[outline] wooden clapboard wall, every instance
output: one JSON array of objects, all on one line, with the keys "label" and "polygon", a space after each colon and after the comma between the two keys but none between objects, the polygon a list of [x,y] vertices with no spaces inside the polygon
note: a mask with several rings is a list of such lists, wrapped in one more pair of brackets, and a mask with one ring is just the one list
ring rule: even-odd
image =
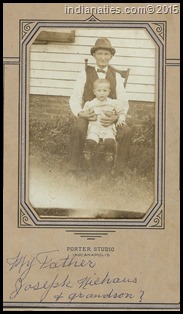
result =
[{"label": "wooden clapboard wall", "polygon": [[[120,69],[125,69],[130,68],[130,73],[126,89],[130,100],[145,101],[155,101],[155,44],[148,34],[145,29],[88,29],[75,29],[75,41],[72,43],[66,43],[50,42],[46,44],[32,44],[30,50],[30,94],[71,96],[75,81],[80,71],[84,69],[84,59],[88,58],[89,64],[94,65],[94,59],[90,54],[90,49],[94,44],[98,37],[107,37],[116,49],[116,53],[110,62],[110,64]],[[57,30],[57,32],[64,32],[64,30]]]}]

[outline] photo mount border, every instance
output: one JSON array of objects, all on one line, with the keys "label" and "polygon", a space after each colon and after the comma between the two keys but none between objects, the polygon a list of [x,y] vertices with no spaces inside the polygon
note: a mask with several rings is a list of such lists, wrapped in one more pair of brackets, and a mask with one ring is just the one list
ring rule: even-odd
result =
[{"label": "photo mount border", "polygon": [[[164,212],[164,206],[162,207],[164,204],[164,195],[163,191],[164,187],[164,162],[163,157],[165,153],[164,150],[164,117],[165,105],[164,88],[165,62],[166,40],[166,22],[142,21],[100,21],[93,15],[84,21],[72,21],[32,20],[20,20],[20,48],[21,54],[20,58],[21,88],[20,99],[21,115],[20,119],[21,123],[21,142],[19,141],[19,152],[20,156],[19,173],[19,222],[21,221],[21,216],[22,210],[20,204],[24,210],[24,220],[26,214],[28,219],[32,221],[32,223],[21,225],[23,224],[18,223],[18,227],[60,227],[64,228],[85,226],[86,228],[95,227],[120,229],[125,228],[137,228],[164,229],[164,220],[165,215],[161,215],[161,219],[160,223],[156,223],[160,213]],[[27,46],[33,37],[39,29],[44,27],[49,28],[88,28],[86,27],[94,28],[99,27],[99,23],[101,28],[127,28],[145,28],[158,47],[158,117],[157,122],[158,126],[157,173],[157,198],[156,203],[146,216],[144,221],[140,220],[125,219],[121,220],[117,219],[113,220],[105,219],[96,220],[91,218],[72,218],[61,218],[54,220],[50,215],[50,222],[48,219],[45,221],[33,213],[32,210],[26,202],[26,198],[25,194],[26,188],[26,104],[27,88],[26,84],[27,76],[27,68],[26,64],[27,56]],[[163,25],[161,30],[159,24]]]},{"label": "photo mount border", "polygon": [[[103,303],[87,303],[87,304],[83,302],[84,303],[74,303],[70,304],[70,307],[76,309],[89,309],[96,308],[100,310],[107,309],[130,309],[128,310],[135,309],[163,309],[167,310],[168,309],[172,309],[179,310],[180,308],[180,304],[179,302],[175,303],[142,303],[138,304],[134,303],[107,303],[109,304]],[[5,302],[7,301],[3,302],[3,308],[8,310],[9,309],[13,310],[14,309],[16,310],[20,308],[20,309],[39,308],[39,310],[44,309],[68,309],[68,303],[52,303],[28,302]],[[15,65],[19,66],[19,57],[4,57],[3,60],[3,65]],[[180,59],[176,58],[169,59],[165,58],[166,60],[166,66],[177,67],[181,66],[180,65]],[[166,89],[166,76],[165,78],[165,91]],[[5,77],[5,68],[3,72],[4,74]],[[166,139],[166,136],[164,136],[164,139]],[[14,60],[12,62],[12,59],[16,59]],[[165,121],[164,123],[164,128],[165,126]],[[19,81],[20,83],[20,78]],[[20,100],[20,95],[19,98]]]}]

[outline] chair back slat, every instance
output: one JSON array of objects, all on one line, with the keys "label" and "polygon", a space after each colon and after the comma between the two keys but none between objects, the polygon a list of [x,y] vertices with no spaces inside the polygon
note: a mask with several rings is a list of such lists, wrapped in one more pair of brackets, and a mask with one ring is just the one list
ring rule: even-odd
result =
[{"label": "chair back slat", "polygon": [[[130,71],[129,67],[127,70],[121,70],[114,68],[116,67],[110,66],[111,68],[121,75],[122,78],[124,78],[124,86],[125,88],[128,80],[128,79]],[[86,71],[88,64],[88,59],[86,58],[84,59],[85,63],[85,71]]]},{"label": "chair back slat", "polygon": [[117,69],[114,67],[112,67],[115,71],[121,75],[121,77],[125,79],[124,82],[124,86],[125,88],[128,80],[128,79],[130,71],[129,67],[127,70],[121,70]]},{"label": "chair back slat", "polygon": [[85,63],[85,71],[86,71],[88,64],[88,59],[86,58],[84,59]]}]

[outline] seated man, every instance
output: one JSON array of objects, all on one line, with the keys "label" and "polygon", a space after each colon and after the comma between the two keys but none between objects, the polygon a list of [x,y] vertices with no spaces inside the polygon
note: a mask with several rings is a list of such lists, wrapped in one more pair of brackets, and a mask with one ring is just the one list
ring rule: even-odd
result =
[{"label": "seated man", "polygon": [[[94,110],[89,109],[83,110],[83,107],[86,102],[95,98],[95,95],[93,91],[93,85],[95,80],[99,78],[107,79],[110,83],[110,89],[109,98],[118,100],[123,105],[124,120],[122,124],[117,127],[117,132],[118,152],[116,162],[116,175],[123,175],[125,171],[129,153],[130,145],[130,128],[125,124],[125,120],[129,106],[128,100],[123,86],[124,80],[109,64],[110,61],[115,53],[115,49],[111,45],[110,41],[106,38],[99,38],[91,49],[91,53],[96,61],[96,67],[87,66],[86,71],[81,72],[76,83],[72,96],[70,98],[70,107],[76,118],[73,128],[71,142],[71,149],[70,170],[76,173],[79,169],[80,163],[80,157],[83,150],[87,132],[88,122],[97,118]],[[119,117],[117,113],[109,115],[104,115],[100,120],[103,127],[107,127],[118,121]]]}]

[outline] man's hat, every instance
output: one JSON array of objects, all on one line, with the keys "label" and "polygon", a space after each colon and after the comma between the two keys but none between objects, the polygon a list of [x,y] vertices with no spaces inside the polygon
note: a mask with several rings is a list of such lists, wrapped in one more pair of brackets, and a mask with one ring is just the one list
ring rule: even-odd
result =
[{"label": "man's hat", "polygon": [[99,49],[104,49],[110,51],[112,55],[114,55],[116,51],[111,45],[111,42],[106,38],[100,38],[96,40],[95,44],[96,45],[92,47],[90,51],[93,56],[93,54],[94,52]]}]

